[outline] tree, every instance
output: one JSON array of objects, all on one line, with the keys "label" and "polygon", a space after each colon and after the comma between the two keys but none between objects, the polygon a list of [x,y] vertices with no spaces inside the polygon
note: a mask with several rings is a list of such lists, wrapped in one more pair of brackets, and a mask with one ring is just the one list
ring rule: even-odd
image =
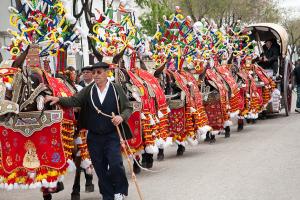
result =
[{"label": "tree", "polygon": [[289,50],[288,48],[289,52],[290,59],[291,61],[295,53],[299,55],[300,45],[300,25],[299,27],[300,22],[300,18],[288,18],[288,16],[284,22],[284,25],[286,28],[288,32],[289,36],[289,43],[290,47]]},{"label": "tree", "polygon": [[[255,0],[189,0],[168,0],[158,1],[140,0],[136,0],[137,4],[143,7],[147,6],[151,8],[151,12],[148,14],[146,19],[151,20],[158,20],[154,18],[160,15],[168,14],[166,13],[157,13],[157,11],[163,12],[164,10],[157,10],[156,5],[149,6],[152,2],[156,4],[160,3],[159,8],[166,7],[170,10],[174,10],[175,6],[177,5],[181,6],[184,11],[184,15],[189,15],[195,21],[196,21],[204,17],[214,19],[219,26],[223,24],[234,24],[237,20],[241,20],[246,23],[263,22],[276,22],[280,21],[281,13],[279,12],[278,3],[277,1]],[[153,26],[146,25],[145,29],[152,28]],[[163,2],[163,6],[161,5]]]},{"label": "tree", "polygon": [[163,15],[169,16],[174,12],[169,8],[168,4],[169,5],[167,0],[156,1],[144,0],[138,0],[136,1],[138,5],[144,8],[149,8],[150,10],[150,12],[144,14],[139,18],[143,27],[143,32],[149,35],[154,35],[156,31],[157,27],[157,24],[163,24]]}]

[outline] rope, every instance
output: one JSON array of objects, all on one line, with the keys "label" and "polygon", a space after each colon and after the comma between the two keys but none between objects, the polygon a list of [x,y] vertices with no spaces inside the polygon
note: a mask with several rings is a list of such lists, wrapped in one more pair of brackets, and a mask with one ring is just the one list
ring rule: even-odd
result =
[{"label": "rope", "polygon": [[[131,149],[129,144],[127,140],[125,140],[126,145],[128,150],[129,150],[129,152],[133,159],[136,163],[142,170],[154,173],[157,173],[163,171],[164,169],[156,171],[157,170],[152,170],[142,167],[135,157],[134,154]],[[113,115],[110,115],[103,112],[98,108],[96,106],[94,103],[92,96],[93,98],[93,89],[95,86],[95,84],[94,84],[91,89],[90,95],[92,104],[94,108],[97,112],[97,113],[102,115],[104,116],[112,119],[113,117]]]}]

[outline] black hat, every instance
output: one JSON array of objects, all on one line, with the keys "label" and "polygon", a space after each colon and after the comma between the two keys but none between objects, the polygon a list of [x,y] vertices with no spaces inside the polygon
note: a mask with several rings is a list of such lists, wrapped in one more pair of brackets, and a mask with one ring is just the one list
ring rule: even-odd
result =
[{"label": "black hat", "polygon": [[90,66],[86,66],[82,68],[81,71],[82,72],[87,70],[92,71],[92,67]]},{"label": "black hat", "polygon": [[104,62],[100,62],[93,64],[91,68],[94,69],[102,68],[105,69],[109,69],[109,64],[108,64]]}]

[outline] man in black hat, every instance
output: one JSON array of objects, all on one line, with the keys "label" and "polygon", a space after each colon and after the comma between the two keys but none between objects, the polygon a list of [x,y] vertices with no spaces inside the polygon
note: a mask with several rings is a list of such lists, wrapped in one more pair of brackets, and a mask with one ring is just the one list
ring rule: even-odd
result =
[{"label": "man in black hat", "polygon": [[261,57],[259,59],[259,63],[257,63],[265,69],[269,69],[273,70],[273,74],[274,78],[277,74],[278,70],[278,59],[280,52],[280,47],[277,42],[276,39],[271,39],[266,41],[264,46],[263,47],[264,52],[263,53]]},{"label": "man in black hat", "polygon": [[[121,154],[120,140],[118,136],[116,126],[120,126],[122,136],[126,139],[130,139],[132,136],[129,126],[126,122],[132,113],[132,108],[121,86],[117,84],[108,81],[107,72],[109,65],[103,62],[99,62],[92,66],[92,71],[94,83],[86,87],[72,97],[60,97],[46,96],[45,102],[51,102],[50,105],[58,103],[62,106],[69,107],[81,107],[81,112],[79,119],[82,128],[88,129],[87,143],[92,162],[99,180],[99,188],[104,200],[123,200],[128,193],[128,182],[126,176]],[[112,112],[117,115],[112,116]]]},{"label": "man in black hat", "polygon": [[79,85],[82,85],[80,86],[85,87],[89,85],[94,81],[93,78],[92,71],[92,67],[90,66],[85,66],[87,67],[83,67],[81,71],[82,71],[82,76],[83,80],[79,82]]}]

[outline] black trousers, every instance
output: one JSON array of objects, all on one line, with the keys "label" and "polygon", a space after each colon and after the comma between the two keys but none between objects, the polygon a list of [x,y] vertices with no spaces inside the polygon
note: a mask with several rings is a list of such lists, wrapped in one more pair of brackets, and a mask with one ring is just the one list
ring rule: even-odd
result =
[{"label": "black trousers", "polygon": [[92,162],[98,177],[98,182],[99,188],[104,200],[114,200],[114,194],[120,193],[128,196],[128,181],[125,172],[122,159],[121,152],[120,140],[117,133],[111,133],[103,135],[95,133],[89,131],[87,139],[88,148]]}]

